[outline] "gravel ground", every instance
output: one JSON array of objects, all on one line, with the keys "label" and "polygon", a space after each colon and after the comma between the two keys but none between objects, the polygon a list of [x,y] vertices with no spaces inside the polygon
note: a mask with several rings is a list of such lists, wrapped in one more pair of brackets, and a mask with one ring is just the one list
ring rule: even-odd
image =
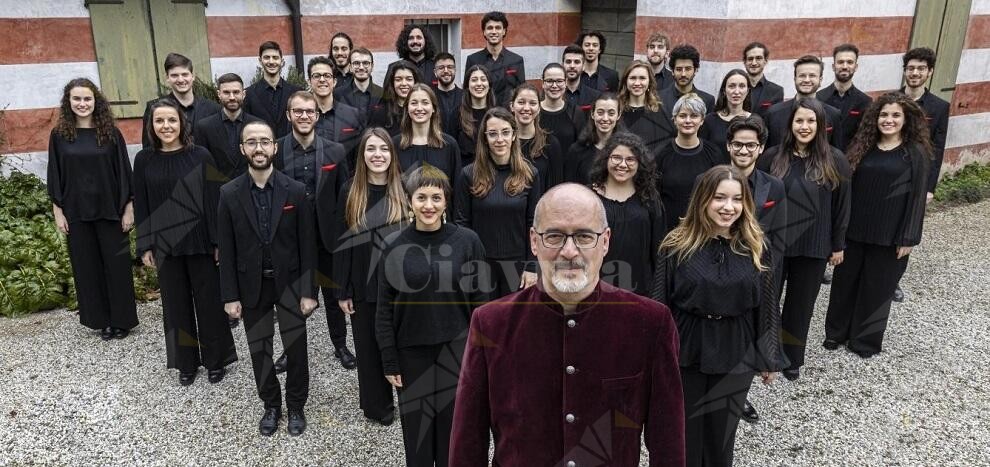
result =
[{"label": "gravel ground", "polygon": [[[240,358],[221,385],[208,384],[204,371],[191,387],[179,387],[175,370],[166,371],[160,303],[139,307],[140,326],[124,341],[102,342],[96,333],[80,326],[75,314],[62,310],[0,321],[0,382],[0,465],[402,465],[402,443],[398,423],[386,428],[366,421],[358,409],[356,372],[343,370],[333,357],[322,310],[315,312],[309,327],[311,389],[307,412],[309,428],[302,437],[288,437],[283,427],[270,439],[256,433],[262,406],[256,394],[242,326],[234,330]],[[781,378],[769,388],[756,384],[750,394],[763,419],[756,425],[741,424],[736,447],[736,465],[990,465],[990,372],[985,363],[990,350],[990,293],[984,285],[990,275],[990,246],[984,241],[990,201],[928,215],[924,244],[916,249],[902,285],[908,294],[908,302],[894,305],[883,353],[865,361],[846,351],[827,352],[819,346],[829,287],[823,287],[811,329],[812,342],[801,379],[791,383]]]}]

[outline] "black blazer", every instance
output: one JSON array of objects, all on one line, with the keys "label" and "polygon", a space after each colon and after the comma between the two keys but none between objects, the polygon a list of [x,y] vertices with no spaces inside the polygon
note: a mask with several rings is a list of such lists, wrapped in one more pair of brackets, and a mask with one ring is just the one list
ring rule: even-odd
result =
[{"label": "black blazer", "polygon": [[[349,167],[344,147],[340,144],[318,136],[313,141],[316,148],[317,165],[320,169],[316,181],[315,207],[316,219],[321,245],[327,251],[333,251],[336,247],[334,233],[336,229],[334,225],[336,213],[337,197],[340,190],[349,177]],[[296,163],[292,148],[295,143],[294,135],[290,133],[278,141],[279,148],[274,161],[274,167],[291,178],[294,173]]]},{"label": "black blazer", "polygon": [[837,108],[840,112],[839,129],[834,138],[834,146],[845,152],[855,135],[864,114],[871,103],[872,99],[853,85],[848,91],[845,99],[840,99],[833,84],[819,91],[816,96],[822,102]]},{"label": "black blazer", "polygon": [[148,101],[142,118],[143,122],[142,129],[142,148],[146,149],[152,147],[152,143],[148,136],[148,129],[151,122],[151,106],[159,100],[168,98],[173,100],[185,114],[187,123],[195,136],[195,123],[206,117],[217,113],[221,111],[220,105],[211,100],[195,97],[193,103],[190,107],[184,107],[174,99],[173,94],[169,94],[160,98]]},{"label": "black blazer", "polygon": [[[280,305],[298,310],[300,297],[316,299],[315,274],[317,258],[312,207],[306,198],[304,185],[275,170],[270,179],[273,189],[273,199],[271,252],[275,275],[274,281]],[[255,308],[259,302],[262,283],[262,262],[263,242],[251,192],[252,179],[248,172],[221,187],[218,215],[221,297],[224,303],[240,301],[244,308]]]},{"label": "black blazer", "polygon": [[595,83],[591,83],[591,77],[585,72],[581,72],[581,84],[591,87],[601,92],[607,92],[618,93],[619,89],[619,76],[616,70],[607,67],[599,63],[595,75]]},{"label": "black blazer", "polygon": [[382,87],[370,82],[368,88],[368,103],[361,102],[361,96],[362,92],[356,88],[352,81],[351,85],[334,89],[334,94],[335,102],[346,104],[357,109],[361,117],[362,126],[367,127],[367,123],[370,115],[373,110],[379,108],[384,91]]},{"label": "black blazer", "polygon": [[922,97],[916,101],[924,110],[929,127],[934,154],[934,158],[931,162],[929,169],[927,192],[934,193],[939,177],[941,167],[943,162],[947,133],[947,128],[950,106],[948,102],[930,93],[927,89]]},{"label": "black blazer", "polygon": [[751,111],[757,114],[766,120],[767,113],[772,106],[782,101],[784,97],[784,92],[781,86],[768,80],[764,75],[754,88],[751,89],[750,96]]},{"label": "black blazer", "polygon": [[[667,115],[673,116],[673,108],[677,101],[682,95],[677,89],[675,85],[671,85],[659,92],[659,97],[661,101],[661,104]],[[700,90],[695,86],[693,92],[699,96],[705,104],[706,108],[706,114],[714,111],[715,103],[715,99],[712,95]]]},{"label": "black blazer", "polygon": [[332,122],[322,114],[316,124],[316,130],[318,135],[328,140],[339,143],[343,146],[349,161],[354,167],[355,157],[354,152],[364,130],[364,121],[359,110],[343,102],[335,101],[333,105],[333,113]]},{"label": "black blazer", "polygon": [[[207,149],[212,155],[218,170],[225,175],[228,180],[246,172],[247,168],[247,160],[237,147],[230,148],[224,121],[225,116],[222,111],[196,122],[194,134],[195,143]],[[242,110],[241,118],[244,124],[262,120]]]},{"label": "black blazer", "polygon": [[664,65],[659,73],[655,73],[654,75],[656,82],[656,93],[659,97],[659,92],[673,85],[674,81],[671,70]]},{"label": "black blazer", "polygon": [[779,291],[782,281],[782,271],[781,267],[785,249],[785,240],[784,231],[787,225],[787,214],[786,191],[782,180],[755,167],[748,179],[754,201],[754,212],[765,235],[765,241],[772,251],[773,269],[776,285]]},{"label": "black blazer", "polygon": [[245,89],[244,111],[253,115],[263,120],[271,126],[277,139],[291,132],[291,125],[286,115],[288,100],[293,93],[302,89],[281,78],[279,85],[283,88],[282,95],[285,99],[280,99],[272,106],[267,82],[262,79]]},{"label": "black blazer", "polygon": [[[770,148],[782,144],[785,134],[790,131],[791,126],[789,120],[790,115],[794,99],[788,99],[772,106],[768,111],[765,118],[768,130],[768,138],[765,147]],[[835,142],[836,138],[841,131],[838,125],[841,120],[841,114],[839,110],[827,103],[821,102],[825,110],[826,116],[826,130],[828,134],[828,140],[830,145],[835,146]]]},{"label": "black blazer", "polygon": [[564,97],[567,102],[573,105],[586,114],[590,113],[594,103],[602,93],[599,91],[583,84],[578,89],[578,93],[576,97],[568,91],[565,91],[565,95]]}]

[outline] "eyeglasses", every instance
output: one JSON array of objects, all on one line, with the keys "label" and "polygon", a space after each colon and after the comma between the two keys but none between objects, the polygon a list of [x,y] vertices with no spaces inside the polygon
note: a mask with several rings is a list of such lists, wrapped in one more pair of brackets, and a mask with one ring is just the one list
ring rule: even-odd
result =
[{"label": "eyeglasses", "polygon": [[927,65],[923,65],[921,66],[909,66],[904,68],[907,72],[911,73],[912,72],[925,72],[929,69]]},{"label": "eyeglasses", "polygon": [[549,249],[560,249],[564,247],[568,238],[572,239],[575,246],[580,249],[590,249],[596,247],[598,242],[599,238],[604,232],[582,231],[571,234],[566,234],[562,232],[551,231],[547,232],[535,232],[540,236],[543,246]]},{"label": "eyeglasses", "polygon": [[351,66],[352,68],[356,67],[363,68],[369,67],[371,66],[373,62],[369,61],[351,61]]},{"label": "eyeglasses", "polygon": [[291,109],[292,115],[296,117],[301,117],[304,115],[312,117],[316,115],[316,109]]},{"label": "eyeglasses", "polygon": [[543,82],[545,85],[550,86],[556,85],[557,86],[561,86],[565,83],[565,79],[544,79]]},{"label": "eyeglasses", "polygon": [[329,72],[325,73],[314,73],[310,74],[310,79],[313,80],[319,81],[324,79],[327,80],[331,80],[335,77],[334,76],[332,72]]},{"label": "eyeglasses", "polygon": [[451,70],[451,71],[455,69],[455,65],[436,65],[435,68],[436,71],[442,71]]},{"label": "eyeglasses", "polygon": [[729,145],[732,151],[740,151],[744,148],[749,152],[754,152],[760,147],[760,143],[756,142],[742,143],[735,141],[731,141]]},{"label": "eyeglasses", "polygon": [[486,131],[485,134],[488,140],[496,140],[500,135],[504,139],[510,139],[514,131],[510,129],[505,129],[500,132],[496,131]]},{"label": "eyeglasses", "polygon": [[250,140],[242,141],[241,144],[246,148],[250,150],[256,149],[260,145],[264,149],[269,149],[273,147],[274,141],[270,139],[265,138],[260,140]]},{"label": "eyeglasses", "polygon": [[626,163],[626,165],[631,167],[638,164],[638,159],[635,157],[624,157],[617,155],[610,155],[608,159],[613,164],[618,165],[624,162]]}]

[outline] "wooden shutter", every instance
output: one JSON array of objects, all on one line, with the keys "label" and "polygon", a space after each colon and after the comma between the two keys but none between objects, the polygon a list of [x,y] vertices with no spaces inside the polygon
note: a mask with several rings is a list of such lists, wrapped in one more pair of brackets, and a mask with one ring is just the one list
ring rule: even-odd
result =
[{"label": "wooden shutter", "polygon": [[90,0],[87,4],[89,9],[98,64],[101,90],[113,106],[115,116],[119,118],[142,117],[146,101],[156,97],[158,89],[155,54],[152,42],[150,21],[147,13],[145,0]]},{"label": "wooden shutter", "polygon": [[171,51],[184,55],[192,60],[195,74],[205,81],[209,81],[212,77],[211,72],[205,11],[205,6],[203,0],[150,0],[150,9],[154,30],[154,45],[161,62]]}]

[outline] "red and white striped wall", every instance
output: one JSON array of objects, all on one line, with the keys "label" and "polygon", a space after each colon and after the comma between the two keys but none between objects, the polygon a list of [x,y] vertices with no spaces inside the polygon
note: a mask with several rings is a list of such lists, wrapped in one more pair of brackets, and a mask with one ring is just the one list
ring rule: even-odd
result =
[{"label": "red and white striped wall", "polygon": [[951,105],[945,164],[960,167],[975,161],[990,162],[990,0],[973,0],[970,14],[970,18],[957,75],[956,86]]}]

